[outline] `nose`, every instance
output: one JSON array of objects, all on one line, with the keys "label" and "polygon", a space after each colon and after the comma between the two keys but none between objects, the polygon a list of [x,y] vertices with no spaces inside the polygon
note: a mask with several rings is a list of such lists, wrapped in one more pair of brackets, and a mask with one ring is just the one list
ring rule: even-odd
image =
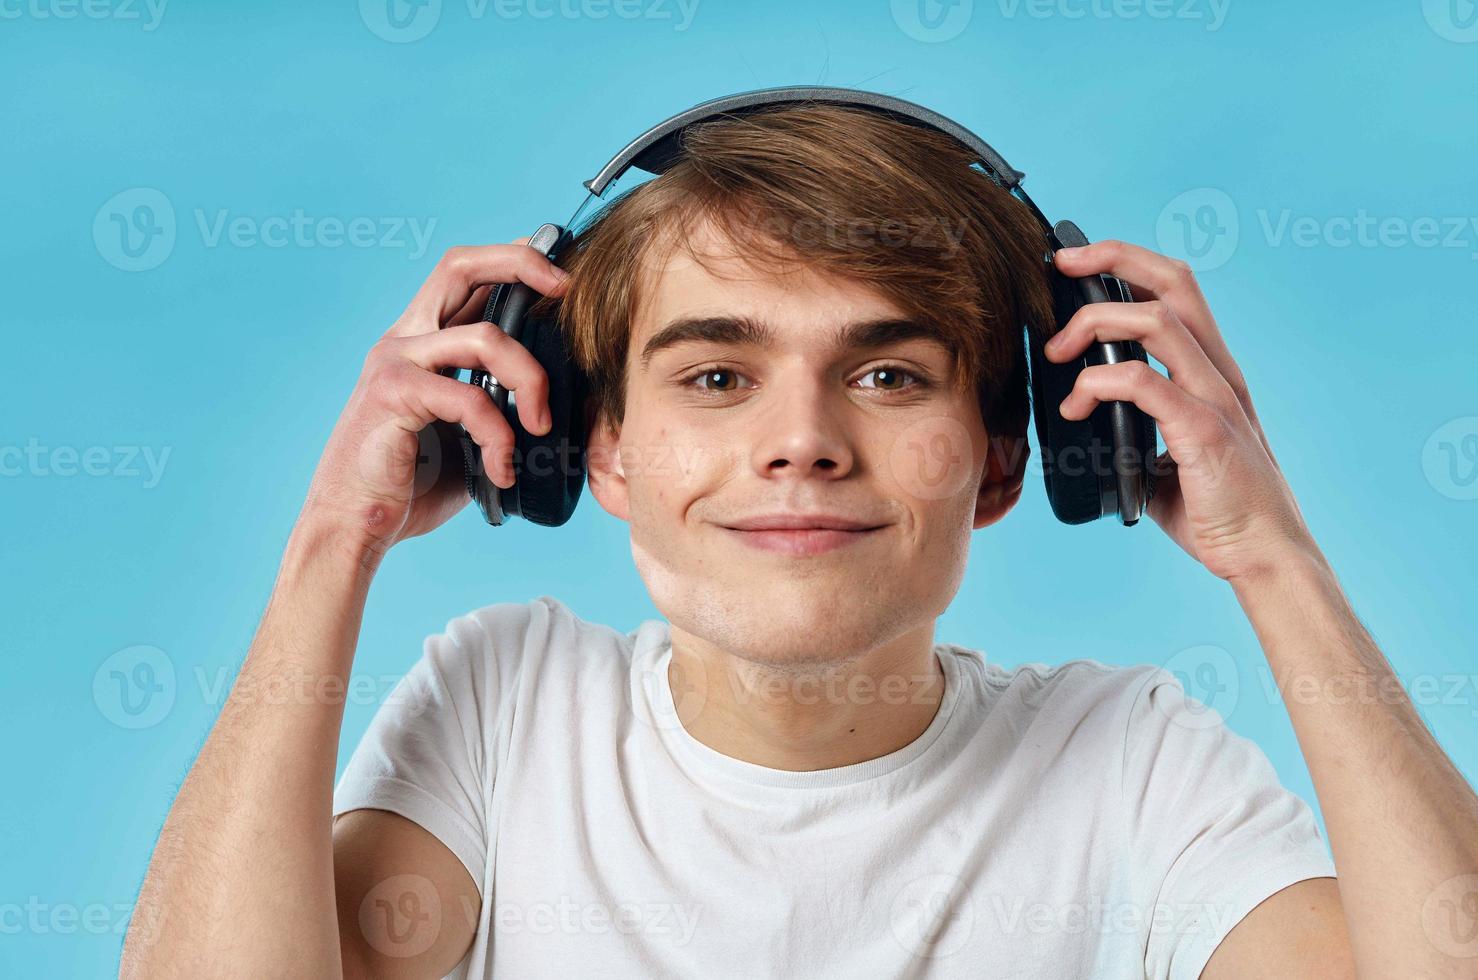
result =
[{"label": "nose", "polygon": [[852,439],[844,416],[849,407],[845,395],[830,390],[828,381],[815,378],[802,379],[794,376],[781,380],[773,387],[766,407],[755,421],[755,440],[751,451],[753,467],[763,477],[809,477],[840,478],[851,472],[854,462]]}]

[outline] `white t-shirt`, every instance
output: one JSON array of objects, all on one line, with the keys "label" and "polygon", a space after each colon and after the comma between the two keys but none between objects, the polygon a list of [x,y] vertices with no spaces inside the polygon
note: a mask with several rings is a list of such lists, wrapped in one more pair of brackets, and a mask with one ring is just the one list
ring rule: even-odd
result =
[{"label": "white t-shirt", "polygon": [[556,598],[542,597],[477,609],[426,640],[424,655],[378,712],[335,790],[335,813],[366,807],[396,812],[426,828],[460,858],[482,890],[481,910],[441,908],[403,880],[360,913],[386,916],[383,936],[409,935],[413,918],[437,926],[436,915],[477,915],[475,941],[452,977],[753,977],[1196,978],[1221,938],[1260,901],[1291,883],[1335,872],[1308,805],[1282,787],[1262,751],[1185,693],[1173,674],[1155,666],[1116,667],[1085,659],[1002,670],[977,651],[942,642],[934,647],[946,677],[943,700],[929,727],[909,745],[872,761],[808,773],[770,769],[724,755],[695,740],[678,721],[666,671],[671,652],[668,623],[650,618],[629,633],[579,619]]}]

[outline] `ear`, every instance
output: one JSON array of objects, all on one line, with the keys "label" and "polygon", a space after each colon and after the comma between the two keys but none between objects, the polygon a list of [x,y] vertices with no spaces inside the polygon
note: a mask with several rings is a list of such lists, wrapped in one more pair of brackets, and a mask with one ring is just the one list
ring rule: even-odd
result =
[{"label": "ear", "polygon": [[589,426],[587,440],[587,478],[592,494],[607,512],[622,520],[629,521],[629,491],[620,453],[620,430],[603,412]]},{"label": "ear", "polygon": [[973,526],[975,530],[1000,521],[1020,499],[1030,448],[1026,438],[1023,434],[1019,436],[989,436],[987,443],[987,460],[977,498]]}]

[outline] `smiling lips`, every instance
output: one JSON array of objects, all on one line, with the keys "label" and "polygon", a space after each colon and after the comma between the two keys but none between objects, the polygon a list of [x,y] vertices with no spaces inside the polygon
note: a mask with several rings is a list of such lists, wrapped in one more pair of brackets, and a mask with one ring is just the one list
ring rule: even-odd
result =
[{"label": "smiling lips", "polygon": [[768,551],[795,556],[815,556],[866,539],[882,529],[887,524],[856,520],[833,514],[772,513],[753,516],[722,527],[747,545]]}]

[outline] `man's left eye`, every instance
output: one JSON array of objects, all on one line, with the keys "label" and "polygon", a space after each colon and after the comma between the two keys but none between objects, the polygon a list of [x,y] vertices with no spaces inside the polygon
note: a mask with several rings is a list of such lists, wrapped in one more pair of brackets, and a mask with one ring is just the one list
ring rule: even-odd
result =
[{"label": "man's left eye", "polygon": [[[863,386],[893,391],[902,390],[909,387],[916,387],[924,385],[924,379],[915,373],[897,366],[879,366],[868,371],[863,377],[878,376],[880,382],[870,385]],[[903,379],[910,379],[914,384],[907,384]]]}]

